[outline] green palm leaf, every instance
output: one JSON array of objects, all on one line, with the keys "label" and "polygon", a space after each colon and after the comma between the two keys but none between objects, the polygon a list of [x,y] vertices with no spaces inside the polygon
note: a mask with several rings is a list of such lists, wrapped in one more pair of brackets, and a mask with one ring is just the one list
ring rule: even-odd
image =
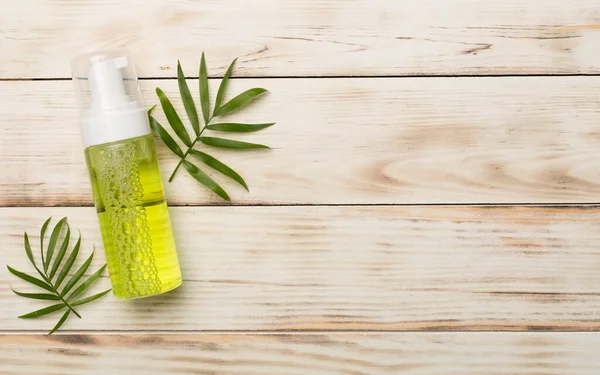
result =
[{"label": "green palm leaf", "polygon": [[226,139],[213,137],[201,137],[200,140],[203,143],[210,146],[222,148],[241,149],[271,149],[265,145],[245,142]]},{"label": "green palm leaf", "polygon": [[63,260],[70,241],[70,228],[68,224],[67,225],[67,231],[64,238],[61,246],[59,250],[55,259],[49,275],[49,279],[52,280],[54,277],[62,261]]},{"label": "green palm leaf", "polygon": [[172,128],[180,139],[186,146],[190,147],[192,143],[190,139],[189,135],[176,111],[168,98],[160,88],[156,88],[156,92],[160,100],[161,105],[168,121]]},{"label": "green palm leaf", "polygon": [[54,294],[40,293],[25,293],[19,292],[11,288],[14,293],[22,297],[33,299],[44,300],[48,300],[59,301],[61,297],[59,297]]},{"label": "green palm leaf", "polygon": [[50,263],[53,256],[54,250],[60,234],[64,224],[65,224],[67,218],[65,217],[58,222],[54,228],[51,235],[48,246],[44,263],[44,272],[47,272]]},{"label": "green palm leaf", "polygon": [[32,251],[27,232],[24,232],[24,244],[27,256],[29,259],[32,265],[39,271],[35,262]]},{"label": "green palm leaf", "polygon": [[67,259],[60,272],[55,283],[57,290],[65,278],[70,270],[78,255],[80,247],[81,241],[81,235],[79,235],[78,240],[76,244],[71,253]]},{"label": "green palm leaf", "polygon": [[69,301],[75,299],[94,283],[104,272],[106,268],[106,264],[103,266],[97,271],[87,279],[87,280],[80,284],[80,286],[71,293],[68,298]]},{"label": "green palm leaf", "polygon": [[233,67],[237,60],[237,58],[232,61],[232,62],[224,75],[219,87],[215,102],[214,111],[215,113],[220,108],[222,101],[223,98],[225,94],[229,79],[230,76],[232,72]]},{"label": "green palm leaf", "polygon": [[248,186],[242,177],[236,172],[228,166],[215,158],[203,152],[197,150],[191,149],[190,154],[198,159],[208,166],[218,171],[237,182],[241,185],[249,192]]},{"label": "green palm leaf", "polygon": [[218,123],[216,124],[207,125],[207,129],[215,131],[230,132],[255,132],[266,128],[271,126],[276,123],[253,124],[235,123]]},{"label": "green palm leaf", "polygon": [[19,316],[18,318],[27,319],[34,318],[49,314],[53,312],[57,311],[67,306],[64,302],[59,304],[53,305],[48,307],[37,310],[30,313]]},{"label": "green palm leaf", "polygon": [[40,231],[40,250],[42,262],[42,265],[44,262],[44,241],[45,233],[50,222],[52,217],[49,217],[44,223]]},{"label": "green palm leaf", "polygon": [[225,200],[230,201],[230,198],[220,185],[207,175],[201,170],[191,163],[186,160],[183,160],[184,167],[192,177],[218,195]]},{"label": "green palm leaf", "polygon": [[158,135],[168,148],[174,153],[182,159],[184,155],[181,149],[177,143],[158,121],[152,117],[150,113],[151,113],[154,108],[153,106],[149,111],[148,115],[149,117],[149,121],[151,128],[154,132],[158,134]]},{"label": "green palm leaf", "polygon": [[179,89],[183,104],[193,129],[196,135],[199,135],[200,129],[198,114],[193,98],[191,94],[184,75],[180,62],[178,60],[177,69],[177,76]]},{"label": "green palm leaf", "polygon": [[[55,226],[50,237],[48,247],[44,250],[44,236],[51,219],[45,221],[40,231],[40,241],[42,260],[42,268],[38,267],[34,259],[28,234],[24,232],[24,247],[27,256],[40,275],[42,280],[7,266],[9,272],[21,279],[51,293],[28,293],[17,291],[11,287],[12,291],[18,296],[29,299],[54,301],[59,303],[19,316],[19,318],[28,319],[46,315],[67,308],[59,321],[49,333],[53,333],[61,327],[72,313],[81,318],[80,314],[72,307],[88,303],[101,297],[110,290],[70,303],[74,299],[86,291],[100,276],[106,270],[106,264],[76,287],[89,267],[93,259],[94,251],[89,257],[68,281],[60,294],[58,291],[60,284],[64,281],[76,260],[81,244],[81,235],[67,259],[61,267],[61,263],[65,256],[69,245],[70,231],[67,218],[63,218]],[[61,242],[51,267],[54,252],[57,246]],[[65,235],[61,232],[65,225],[67,229]],[[58,271],[58,277],[53,283],[53,277]],[[74,287],[75,289],[69,296],[69,293]]]},{"label": "green palm leaf", "polygon": [[[29,239],[27,232],[24,232],[24,245],[26,253],[31,263],[40,276],[45,280],[45,275],[40,269],[37,265],[33,256],[33,255]],[[46,230],[43,228],[42,233]]]},{"label": "green palm leaf", "polygon": [[74,306],[79,306],[93,301],[98,299],[105,295],[113,289],[109,289],[107,290],[102,292],[83,299],[77,301],[72,304]]},{"label": "green palm leaf", "polygon": [[254,88],[246,91],[242,93],[235,97],[215,111],[214,117],[221,116],[232,113],[242,108],[261,95],[268,92],[268,90],[261,88]]},{"label": "green palm leaf", "polygon": [[87,270],[92,261],[94,255],[94,251],[91,254],[81,267],[80,267],[67,283],[64,288],[60,294],[61,297],[63,297],[67,295],[67,294],[75,285],[81,278],[83,275]]},{"label": "green palm leaf", "polygon": [[204,121],[205,125],[209,123],[210,113],[209,94],[208,77],[206,64],[204,52],[202,54],[199,72],[199,90],[200,100]]},{"label": "green palm leaf", "polygon": [[11,267],[7,265],[9,272],[25,281],[26,281],[41,288],[54,293],[54,289],[46,282],[38,279],[34,277],[17,270],[16,270]]},{"label": "green palm leaf", "polygon": [[71,312],[71,310],[67,310],[63,315],[59,321],[48,334],[49,335],[50,335],[57,331],[64,323],[68,317]]},{"label": "green palm leaf", "polygon": [[223,122],[211,124],[213,118],[230,114],[246,106],[268,91],[262,88],[252,88],[236,96],[222,105],[234,66],[237,60],[233,60],[226,71],[220,84],[215,101],[212,116],[211,113],[207,66],[204,52],[201,57],[199,71],[199,90],[200,104],[204,126],[200,128],[199,112],[192,97],[179,60],[177,66],[177,77],[180,95],[186,112],[196,137],[191,139],[180,117],[171,102],[160,88],[155,89],[164,113],[172,128],[182,142],[187,146],[187,150],[180,147],[176,141],[151,115],[154,106],[148,112],[150,125],[153,131],[180,160],[167,181],[172,182],[181,165],[195,179],[225,200],[231,200],[221,186],[196,166],[185,159],[190,155],[198,159],[208,166],[237,182],[248,190],[245,180],[233,169],[211,156],[194,148],[201,144],[214,147],[233,149],[270,149],[265,145],[219,138],[201,136],[205,130],[242,133],[259,131],[275,124],[273,123],[264,123],[250,124],[234,122]]}]

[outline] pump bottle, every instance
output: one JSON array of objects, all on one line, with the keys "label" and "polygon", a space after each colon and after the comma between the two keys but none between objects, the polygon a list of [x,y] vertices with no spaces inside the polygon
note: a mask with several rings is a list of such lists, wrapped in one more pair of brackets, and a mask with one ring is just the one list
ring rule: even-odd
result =
[{"label": "pump bottle", "polygon": [[178,287],[182,282],[175,244],[161,180],[154,141],[150,129],[146,112],[141,102],[134,65],[127,51],[117,50],[100,52],[78,56],[72,60],[73,81],[76,85],[81,117],[81,130],[94,201],[98,217],[114,295],[119,298],[128,299],[144,297],[163,293]]}]

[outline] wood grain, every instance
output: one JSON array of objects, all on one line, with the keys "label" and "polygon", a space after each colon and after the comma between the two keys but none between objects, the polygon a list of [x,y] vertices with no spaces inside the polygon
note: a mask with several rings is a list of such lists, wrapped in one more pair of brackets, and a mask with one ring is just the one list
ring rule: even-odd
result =
[{"label": "wood grain", "polygon": [[190,374],[223,375],[229,374],[262,375],[393,375],[397,374],[416,375],[476,375],[533,374],[556,375],[597,375],[600,333],[555,333],[551,334],[505,333],[406,333],[372,334],[238,334],[214,335],[182,334],[160,335],[58,335],[54,336],[10,335],[0,336],[0,374],[13,375],[26,374],[97,375],[111,373],[144,375],[165,374]]},{"label": "wood grain", "polygon": [[222,74],[231,60],[239,56],[240,76],[398,75],[599,73],[600,66],[595,47],[600,43],[600,14],[596,0],[504,0],[428,0],[416,2],[408,0],[305,1],[255,0],[251,8],[236,0],[204,1],[191,0],[77,1],[21,0],[18,6],[5,4],[0,12],[0,78],[70,77],[69,60],[77,52],[126,46],[133,50],[141,75],[174,77],[177,59],[187,66],[196,68],[202,51],[206,51],[213,74]]},{"label": "wood grain", "polygon": [[[530,77],[524,76],[599,74],[600,12],[597,0],[376,0],[254,0],[249,8],[237,0],[164,0],[99,1],[21,0],[0,5],[0,325],[0,374],[99,375],[111,374],[378,375],[597,375],[600,364],[600,175],[595,161],[600,158],[600,76]],[[273,151],[245,152],[209,151],[241,173],[250,184],[251,194],[213,172],[239,206],[226,206],[183,172],[165,189],[171,206],[171,212],[184,279],[183,287],[152,299],[121,301],[109,295],[100,303],[80,307],[83,319],[71,318],[57,336],[44,336],[60,316],[21,321],[15,317],[48,304],[15,296],[10,288],[34,291],[7,271],[4,264],[31,272],[23,247],[23,229],[38,243],[37,231],[47,216],[65,217],[84,234],[83,252],[98,248],[93,270],[105,261],[81,145],[68,60],[76,53],[125,46],[133,50],[147,106],[157,103],[153,88],[162,86],[180,111],[176,83],[173,79],[178,58],[189,77],[195,77],[202,50],[207,54],[211,77],[221,76],[232,59],[239,58],[230,93],[261,85],[272,93],[230,120],[253,122],[278,121],[274,128],[237,138],[272,145]],[[159,156],[164,177],[170,173],[177,161],[159,144]],[[110,287],[107,275],[89,293]],[[198,81],[189,80],[196,97]],[[210,79],[213,95],[219,81]]]},{"label": "wood grain", "polygon": [[[155,298],[125,302],[109,297],[94,306],[81,308],[84,319],[69,319],[64,330],[478,330],[600,330],[600,249],[600,207],[376,207],[200,207],[171,209],[185,285],[175,291]],[[35,234],[45,218],[68,216],[72,225],[83,232],[85,253],[95,245],[102,252],[94,208],[2,208],[0,212],[0,238],[4,239],[0,262],[27,271],[31,269],[22,246],[22,229],[29,229],[33,243],[38,243]],[[25,321],[14,317],[42,307],[42,303],[14,296],[8,286],[28,290],[3,267],[0,273],[0,330],[46,330],[55,324],[56,316]],[[104,278],[96,290],[108,286],[108,279]]]},{"label": "wood grain", "polygon": [[[231,95],[253,86],[265,86],[273,92],[261,99],[254,107],[233,116],[231,120],[253,122],[277,121],[275,127],[237,138],[269,144],[274,151],[235,152],[210,149],[211,153],[240,172],[246,178],[251,190],[250,195],[234,183],[206,168],[226,188],[236,204],[386,204],[417,203],[566,203],[600,202],[600,180],[596,160],[600,159],[600,134],[597,124],[600,117],[600,77],[515,78],[307,79],[233,80],[230,89]],[[91,193],[80,140],[77,113],[71,82],[2,82],[0,93],[0,176],[0,206],[92,205]],[[165,186],[170,205],[191,205],[223,203],[181,170],[174,182]],[[146,105],[157,103],[153,88],[158,85],[164,89],[184,115],[174,80],[141,82]],[[163,175],[169,176],[177,161],[161,143],[158,148]],[[198,84],[193,80],[189,82],[195,96]],[[215,94],[217,81],[210,87]]]}]

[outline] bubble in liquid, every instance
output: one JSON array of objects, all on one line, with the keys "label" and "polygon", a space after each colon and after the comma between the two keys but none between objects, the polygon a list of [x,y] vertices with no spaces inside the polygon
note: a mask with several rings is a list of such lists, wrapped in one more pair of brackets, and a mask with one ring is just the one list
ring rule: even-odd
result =
[{"label": "bubble in liquid", "polygon": [[136,227],[140,230],[144,229],[146,225],[146,220],[143,220],[146,218],[141,215],[140,215],[136,217]]},{"label": "bubble in liquid", "polygon": [[116,255],[117,259],[121,283],[125,296],[132,297],[160,292],[160,281],[154,261],[152,250],[152,241],[150,236],[145,208],[141,206],[143,199],[143,188],[140,178],[138,166],[135,159],[136,151],[134,146],[129,144],[101,152],[96,168],[100,193],[104,202],[111,229],[113,251]]}]

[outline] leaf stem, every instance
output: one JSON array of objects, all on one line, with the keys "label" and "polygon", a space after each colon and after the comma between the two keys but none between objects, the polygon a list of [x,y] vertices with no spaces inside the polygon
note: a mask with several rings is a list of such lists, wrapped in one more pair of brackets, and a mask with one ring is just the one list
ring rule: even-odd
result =
[{"label": "leaf stem", "polygon": [[[199,134],[198,137],[193,141],[191,145],[180,160],[168,180],[169,184],[173,179],[174,178],[176,173],[185,159],[188,155],[199,139]],[[205,126],[200,133],[201,134],[204,129],[207,126]]]},{"label": "leaf stem", "polygon": [[66,307],[70,310],[79,318],[81,318],[80,314],[76,312],[72,306],[59,294],[57,293],[58,296],[61,300],[66,306]]},{"label": "leaf stem", "polygon": [[209,119],[199,133],[178,163],[168,180],[169,184],[174,179],[175,175],[185,159],[198,141],[199,141],[200,137],[204,131],[213,119],[214,115],[209,118]]},{"label": "leaf stem", "polygon": [[60,298],[60,300],[64,303],[66,307],[70,310],[79,318],[81,318],[81,315],[76,311],[74,309],[63,297],[58,291],[56,287],[53,284],[50,278],[44,273],[42,276],[47,283],[49,284],[56,296]]}]

